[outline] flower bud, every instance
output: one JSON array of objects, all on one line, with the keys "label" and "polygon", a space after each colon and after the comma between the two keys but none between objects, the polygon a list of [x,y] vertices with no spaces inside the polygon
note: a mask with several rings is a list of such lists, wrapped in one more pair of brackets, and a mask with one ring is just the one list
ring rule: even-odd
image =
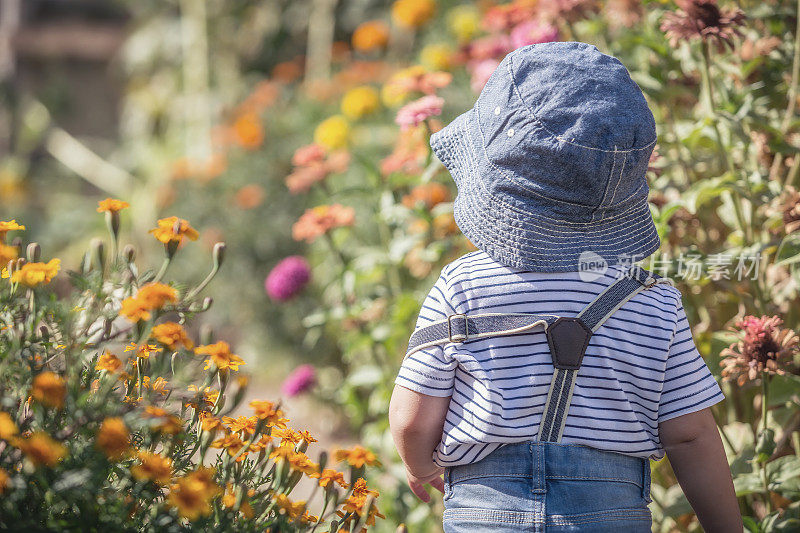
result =
[{"label": "flower bud", "polygon": [[40,257],[41,250],[39,244],[34,241],[27,246],[26,253],[27,260],[31,262],[38,262]]},{"label": "flower bud", "polygon": [[123,255],[127,263],[133,263],[136,257],[136,250],[134,246],[128,243],[123,249]]},{"label": "flower bud", "polygon": [[214,343],[214,332],[212,327],[208,324],[203,324],[200,329],[199,333],[200,345],[206,345]]},{"label": "flower bud", "polygon": [[22,239],[20,236],[16,236],[11,242],[11,246],[18,248],[20,248],[22,244]]},{"label": "flower bud", "polygon": [[101,239],[97,238],[93,238],[91,242],[92,257],[92,261],[100,271],[103,271],[105,267],[106,255],[105,244]]},{"label": "flower bud", "polygon": [[226,248],[226,244],[223,242],[217,242],[214,246],[212,255],[213,257],[213,265],[215,270],[219,268],[222,264],[224,259]]},{"label": "flower bud", "polygon": [[106,224],[115,242],[117,241],[119,236],[120,220],[120,216],[118,211],[114,210],[109,210],[105,212],[105,218]]},{"label": "flower bud", "polygon": [[405,524],[401,523],[396,530],[396,533],[408,533],[408,530]]},{"label": "flower bud", "polygon": [[213,298],[209,297],[205,297],[202,302],[201,311],[207,311],[211,306],[213,302]]}]

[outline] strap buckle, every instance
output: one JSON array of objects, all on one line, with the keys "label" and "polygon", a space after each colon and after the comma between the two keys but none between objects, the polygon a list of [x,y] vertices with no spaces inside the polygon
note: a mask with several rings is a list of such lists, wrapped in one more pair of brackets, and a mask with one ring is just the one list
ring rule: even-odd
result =
[{"label": "strap buckle", "polygon": [[[468,338],[468,325],[467,318],[466,314],[462,313],[457,313],[448,315],[447,320],[448,328],[448,332],[449,342],[453,343],[460,342],[466,342]],[[454,339],[453,334],[453,328],[451,319],[454,317],[460,317],[464,319],[464,334],[456,334],[457,339]]]}]

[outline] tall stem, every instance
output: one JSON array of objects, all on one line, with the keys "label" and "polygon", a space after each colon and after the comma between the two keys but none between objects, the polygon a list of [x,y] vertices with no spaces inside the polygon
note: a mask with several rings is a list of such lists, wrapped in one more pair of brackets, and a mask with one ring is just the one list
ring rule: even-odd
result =
[{"label": "tall stem", "polygon": [[[762,381],[762,408],[761,419],[762,425],[761,434],[766,435],[767,426],[768,402],[768,375],[766,371],[762,371],[761,379]],[[771,511],[771,504],[768,480],[766,469],[767,461],[761,461],[760,465],[762,482],[764,487],[764,502],[766,513],[768,515]]]}]

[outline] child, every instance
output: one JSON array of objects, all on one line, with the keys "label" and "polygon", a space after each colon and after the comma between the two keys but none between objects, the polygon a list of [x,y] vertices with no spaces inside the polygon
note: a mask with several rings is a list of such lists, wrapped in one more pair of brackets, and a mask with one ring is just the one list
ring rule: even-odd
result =
[{"label": "child", "polygon": [[496,69],[473,107],[431,137],[431,146],[459,187],[453,214],[462,232],[478,249],[446,265],[424,303],[390,403],[390,426],[413,493],[428,502],[426,483],[444,493],[444,532],[589,531],[650,532],[650,461],[668,456],[682,488],[706,532],[742,532],[743,526],[724,450],[710,408],[725,397],[695,347],[678,290],[632,264],[652,254],[661,245],[647,204],[648,188],[645,175],[656,138],[655,121],[640,90],[619,61],[582,42],[555,42],[526,46],[509,54]]}]

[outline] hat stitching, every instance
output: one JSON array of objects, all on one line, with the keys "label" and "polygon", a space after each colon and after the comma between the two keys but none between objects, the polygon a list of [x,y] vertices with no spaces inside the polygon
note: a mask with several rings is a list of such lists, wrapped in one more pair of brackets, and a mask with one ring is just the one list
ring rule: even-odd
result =
[{"label": "hat stitching", "polygon": [[549,129],[540,118],[539,119],[532,109],[523,98],[516,82],[512,67],[513,58],[509,55],[509,60],[507,66],[512,84],[518,97],[522,102],[524,107],[527,109],[531,116],[546,132],[559,141],[572,145],[587,149],[609,153],[618,151],[623,152],[641,151],[647,149],[657,141],[657,137],[650,142],[640,147],[621,150],[609,150],[585,145],[568,140],[562,137]]},{"label": "hat stitching", "polygon": [[611,198],[609,202],[609,205],[613,205],[617,190],[619,185],[622,180],[622,176],[624,172],[625,167],[627,160],[628,154],[626,153],[623,160],[622,165],[622,167],[620,173],[620,177],[617,182],[614,188],[614,190]]},{"label": "hat stitching", "polygon": [[614,171],[616,167],[617,155],[618,153],[616,144],[614,148],[612,163],[612,167],[610,172],[609,177],[605,184],[603,195],[598,205],[593,208],[591,221],[594,221],[594,217],[602,205],[603,205],[608,192],[609,185],[614,175]]}]

